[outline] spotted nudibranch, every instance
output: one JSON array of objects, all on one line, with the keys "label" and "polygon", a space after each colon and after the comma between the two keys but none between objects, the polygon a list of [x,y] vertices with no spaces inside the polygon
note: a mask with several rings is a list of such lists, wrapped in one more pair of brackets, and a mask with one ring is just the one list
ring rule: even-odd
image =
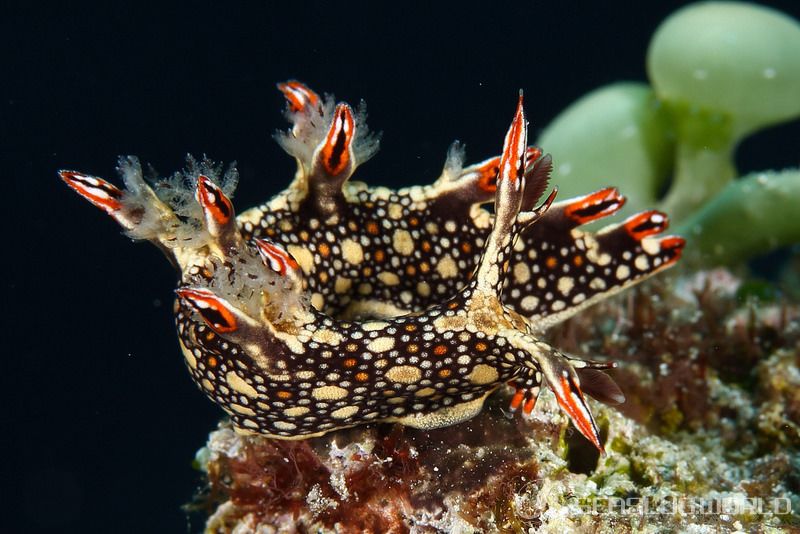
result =
[{"label": "spotted nudibranch", "polygon": [[[286,99],[291,129],[275,137],[299,165],[292,185],[268,202],[236,216],[230,198],[238,178],[234,168],[225,173],[211,162],[190,160],[188,170],[148,186],[136,158],[121,158],[119,169],[126,187],[124,191],[100,178],[73,171],[61,170],[60,176],[71,188],[113,217],[132,238],[150,240],[162,249],[181,272],[175,307],[179,343],[192,378],[206,394],[229,414],[237,431],[284,439],[301,439],[360,424],[382,421],[428,429],[460,423],[479,413],[487,396],[506,383],[514,388],[510,409],[529,416],[544,382],[579,431],[599,449],[604,448],[584,393],[608,403],[623,402],[622,392],[604,371],[614,364],[569,356],[537,338],[537,333],[560,322],[584,308],[677,262],[685,241],[675,236],[655,237],[667,227],[667,216],[650,210],[590,234],[578,227],[618,211],[625,200],[614,187],[554,204],[555,189],[537,206],[548,185],[551,160],[536,147],[528,147],[522,93],[500,156],[464,167],[462,149],[454,143],[441,176],[431,185],[395,190],[348,181],[356,168],[376,152],[379,140],[366,129],[364,111],[319,95],[297,81],[278,84]],[[494,200],[494,214],[480,206]]]}]

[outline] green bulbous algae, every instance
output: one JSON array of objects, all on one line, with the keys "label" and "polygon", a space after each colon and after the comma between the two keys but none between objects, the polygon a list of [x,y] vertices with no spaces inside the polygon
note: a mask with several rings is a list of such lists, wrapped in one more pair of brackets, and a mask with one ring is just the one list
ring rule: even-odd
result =
[{"label": "green bulbous algae", "polygon": [[800,115],[800,25],[792,18],[772,9],[747,3],[723,2],[707,2],[688,6],[668,17],[657,30],[651,42],[647,57],[648,72],[659,99],[679,105],[688,105],[690,111],[717,112],[732,118],[731,133],[735,139],[767,125],[789,120]]},{"label": "green bulbous algae", "polygon": [[800,206],[800,170],[795,169],[781,172],[763,172],[747,176],[731,183],[719,194],[678,228],[678,232],[688,238],[687,253],[690,259],[698,259],[715,264],[731,264],[785,245],[800,242],[800,222],[797,217],[797,211]]},{"label": "green bulbous algae", "polygon": [[561,198],[566,198],[611,185],[618,186],[628,199],[625,214],[650,207],[655,203],[659,189],[669,176],[673,149],[671,124],[665,112],[646,83],[622,82],[600,88],[584,96],[560,114],[543,132],[537,143],[553,156],[554,164],[553,179],[559,186]]}]

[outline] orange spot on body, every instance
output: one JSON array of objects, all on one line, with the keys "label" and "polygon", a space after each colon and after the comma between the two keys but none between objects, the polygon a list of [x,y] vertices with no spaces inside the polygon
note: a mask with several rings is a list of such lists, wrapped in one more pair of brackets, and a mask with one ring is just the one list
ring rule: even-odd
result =
[{"label": "orange spot on body", "polygon": [[215,368],[218,364],[218,361],[214,356],[210,356],[208,359],[208,365],[213,368],[214,366]]},{"label": "orange spot on body", "polygon": [[470,253],[472,250],[472,246],[468,241],[467,243],[466,241],[461,244],[461,250],[465,253]]},{"label": "orange spot on body", "polygon": [[488,347],[486,343],[482,342],[478,342],[477,344],[476,342],[475,348],[480,352],[486,351]]},{"label": "orange spot on body", "polygon": [[288,399],[292,397],[292,393],[287,391],[281,391],[277,392],[277,397],[281,399]]},{"label": "orange spot on body", "polygon": [[366,225],[366,232],[372,235],[378,235],[380,231],[379,225],[375,222],[373,221],[369,221]]},{"label": "orange spot on body", "polygon": [[343,363],[345,367],[349,368],[353,367],[357,364],[357,360],[354,358],[349,358],[343,361]]},{"label": "orange spot on body", "polygon": [[360,372],[355,375],[355,379],[360,382],[364,382],[368,380],[370,378],[369,377],[368,373],[364,372]]},{"label": "orange spot on body", "polygon": [[552,256],[551,256],[547,258],[545,263],[547,267],[551,269],[555,268],[558,264],[558,261],[556,257]]},{"label": "orange spot on body", "polygon": [[582,256],[578,255],[576,255],[573,259],[573,263],[574,265],[579,267],[580,266],[584,263],[584,260]]},{"label": "orange spot on body", "polygon": [[451,371],[450,369],[441,369],[438,373],[438,375],[442,378],[446,378],[450,376],[452,372]]},{"label": "orange spot on body", "polygon": [[416,274],[416,267],[412,265],[408,265],[405,270],[407,275],[412,276]]},{"label": "orange spot on body", "polygon": [[318,253],[324,257],[328,257],[330,253],[330,248],[328,244],[326,243],[321,243],[318,247]]},{"label": "orange spot on body", "polygon": [[419,268],[420,272],[425,273],[429,272],[430,270],[430,264],[426,262],[421,262],[419,266]]},{"label": "orange spot on body", "polygon": [[438,345],[434,347],[433,351],[435,355],[440,356],[441,356],[447,353],[447,347],[444,345]]},{"label": "orange spot on body", "polygon": [[385,259],[385,254],[383,250],[376,250],[373,256],[376,262],[383,262]]}]

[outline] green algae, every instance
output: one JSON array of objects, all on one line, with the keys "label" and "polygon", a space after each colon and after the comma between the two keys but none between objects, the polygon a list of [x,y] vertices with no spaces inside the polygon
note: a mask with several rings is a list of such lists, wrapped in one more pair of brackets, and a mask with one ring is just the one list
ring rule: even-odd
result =
[{"label": "green algae", "polygon": [[800,195],[800,181],[795,170],[767,171],[740,178],[734,164],[736,148],[744,138],[767,127],[798,118],[800,108],[800,24],[786,14],[755,4],[732,2],[705,2],[686,6],[672,15],[655,31],[647,53],[647,68],[652,86],[631,82],[613,84],[594,90],[570,106],[549,124],[537,142],[554,157],[554,178],[568,196],[613,183],[630,198],[626,213],[658,206],[678,224],[678,232],[690,240],[687,249],[690,262],[707,265],[731,265],[785,245],[800,242],[800,224],[793,215]]}]

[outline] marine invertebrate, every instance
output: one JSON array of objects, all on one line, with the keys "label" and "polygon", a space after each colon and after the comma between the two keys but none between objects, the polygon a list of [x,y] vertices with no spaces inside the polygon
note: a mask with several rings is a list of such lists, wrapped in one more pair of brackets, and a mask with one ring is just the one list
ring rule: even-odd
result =
[{"label": "marine invertebrate", "polygon": [[[434,184],[393,191],[348,181],[358,165],[375,153],[378,140],[367,131],[363,112],[321,97],[297,81],[279,85],[287,99],[291,130],[277,139],[299,164],[290,188],[263,205],[236,216],[230,198],[238,175],[232,170],[223,175],[211,163],[190,161],[189,169],[151,187],[144,180],[135,158],[121,160],[125,191],[100,178],[73,171],[59,172],[69,186],[113,217],[133,238],[151,240],[167,254],[181,272],[176,310],[179,341],[191,375],[200,388],[229,414],[237,431],[296,440],[375,421],[395,421],[412,427],[434,428],[462,422],[479,412],[486,397],[506,382],[516,387],[510,408],[530,415],[543,384],[550,388],[579,431],[602,451],[601,439],[583,392],[612,404],[625,398],[604,371],[614,364],[570,357],[537,338],[537,333],[601,299],[672,265],[680,256],[684,241],[677,237],[655,237],[668,226],[665,214],[649,210],[590,235],[578,227],[617,211],[626,201],[613,187],[554,204],[555,189],[536,207],[547,186],[551,158],[528,146],[522,94],[500,156],[464,168],[461,149],[452,148],[442,175]],[[496,203],[493,215],[479,206],[492,200]]]},{"label": "marine invertebrate", "polygon": [[[692,258],[710,264],[730,264],[800,240],[800,226],[793,224],[792,207],[800,184],[796,170],[764,171],[738,180],[733,158],[738,144],[746,137],[769,126],[795,119],[800,115],[800,25],[796,20],[771,8],[740,2],[703,2],[682,8],[666,19],[654,33],[647,54],[647,69],[652,87],[642,83],[618,83],[592,91],[563,112],[544,131],[538,142],[549,149],[559,163],[553,175],[569,194],[600,176],[616,176],[617,184],[632,192],[629,207],[639,209],[660,203],[659,208],[669,213],[677,225],[677,232],[687,237]],[[737,226],[728,224],[736,213],[746,213],[748,235],[760,238],[744,239]],[[749,215],[765,204],[771,205],[769,216]]]}]

